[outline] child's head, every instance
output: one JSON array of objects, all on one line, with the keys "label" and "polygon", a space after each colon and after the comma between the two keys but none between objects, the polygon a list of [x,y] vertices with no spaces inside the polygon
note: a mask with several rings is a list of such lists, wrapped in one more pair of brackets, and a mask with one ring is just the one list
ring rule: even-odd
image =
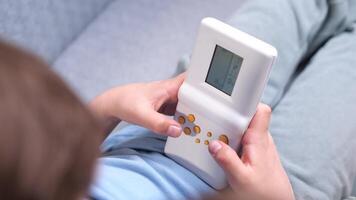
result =
[{"label": "child's head", "polygon": [[0,41],[0,199],[69,199],[79,199],[87,190],[90,182],[95,160],[99,153],[99,145],[101,137],[100,129],[96,121],[89,111],[71,91],[60,78],[55,75],[43,62],[30,54],[17,49]]}]

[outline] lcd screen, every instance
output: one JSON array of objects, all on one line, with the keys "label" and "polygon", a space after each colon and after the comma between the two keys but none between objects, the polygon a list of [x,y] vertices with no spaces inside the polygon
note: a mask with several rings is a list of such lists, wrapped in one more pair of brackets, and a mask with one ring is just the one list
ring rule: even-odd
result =
[{"label": "lcd screen", "polygon": [[241,67],[243,60],[243,58],[217,45],[216,45],[211,63],[208,72],[205,82],[216,88],[221,91],[231,96],[233,89]]}]

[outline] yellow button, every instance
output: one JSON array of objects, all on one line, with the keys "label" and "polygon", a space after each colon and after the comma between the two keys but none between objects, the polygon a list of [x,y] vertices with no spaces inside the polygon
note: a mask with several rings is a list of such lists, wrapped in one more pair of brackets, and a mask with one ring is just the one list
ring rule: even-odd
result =
[{"label": "yellow button", "polygon": [[179,116],[178,119],[178,123],[180,124],[184,124],[185,122],[185,118],[183,116]]},{"label": "yellow button", "polygon": [[191,129],[187,127],[185,127],[183,131],[186,135],[190,135],[191,133]]},{"label": "yellow button", "polygon": [[209,141],[207,140],[205,140],[204,143],[205,145],[209,145]]},{"label": "yellow button", "polygon": [[201,131],[200,127],[196,125],[196,126],[193,127],[194,132],[198,134],[198,133],[202,132]]},{"label": "yellow button", "polygon": [[225,135],[220,135],[218,139],[226,144],[229,144],[229,140],[227,136]]},{"label": "yellow button", "polygon": [[207,132],[207,136],[210,137],[212,136],[212,132]]},{"label": "yellow button", "polygon": [[195,141],[195,143],[200,143],[200,139],[198,138],[196,138]]},{"label": "yellow button", "polygon": [[195,121],[195,116],[193,114],[189,114],[187,117],[188,121],[192,123]]}]

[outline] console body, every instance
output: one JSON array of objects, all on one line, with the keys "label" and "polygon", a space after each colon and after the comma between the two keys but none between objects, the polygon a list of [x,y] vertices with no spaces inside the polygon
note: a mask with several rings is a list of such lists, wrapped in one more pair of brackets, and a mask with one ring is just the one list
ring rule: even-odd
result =
[{"label": "console body", "polygon": [[187,77],[180,89],[178,95],[178,103],[175,118],[182,126],[183,134],[177,138],[168,137],[165,149],[166,155],[190,170],[210,185],[216,189],[223,189],[228,185],[224,172],[208,152],[208,144],[213,140],[220,140],[228,144],[234,149],[238,149],[242,136],[255,112],[268,79],[270,71],[278,51],[272,46],[258,39],[213,18],[206,18],[202,20],[195,46],[187,73]]}]

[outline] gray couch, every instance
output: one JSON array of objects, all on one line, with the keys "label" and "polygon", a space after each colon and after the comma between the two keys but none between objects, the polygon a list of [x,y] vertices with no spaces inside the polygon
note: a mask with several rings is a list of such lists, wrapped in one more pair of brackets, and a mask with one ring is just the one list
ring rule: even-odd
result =
[{"label": "gray couch", "polygon": [[243,0],[196,0],[192,1],[180,0],[49,0],[0,0],[0,38],[10,41],[39,55],[49,63],[76,91],[83,99],[87,101],[104,90],[113,86],[131,82],[155,80],[170,77],[175,73],[177,62],[182,55],[189,54],[193,45],[197,28],[201,19],[206,16],[211,16],[221,19],[225,19],[237,9]]},{"label": "gray couch", "polygon": [[63,76],[84,99],[88,100],[102,91],[113,86],[138,81],[146,81],[166,78],[173,75],[176,69],[176,63],[181,56],[190,53],[194,41],[197,28],[201,19],[206,16],[212,16],[223,19],[232,14],[240,4],[242,0],[198,0],[192,1],[178,0],[174,1],[166,0],[21,0],[0,0],[0,37],[13,42],[18,45],[31,50],[39,55],[49,62],[58,73]]}]

